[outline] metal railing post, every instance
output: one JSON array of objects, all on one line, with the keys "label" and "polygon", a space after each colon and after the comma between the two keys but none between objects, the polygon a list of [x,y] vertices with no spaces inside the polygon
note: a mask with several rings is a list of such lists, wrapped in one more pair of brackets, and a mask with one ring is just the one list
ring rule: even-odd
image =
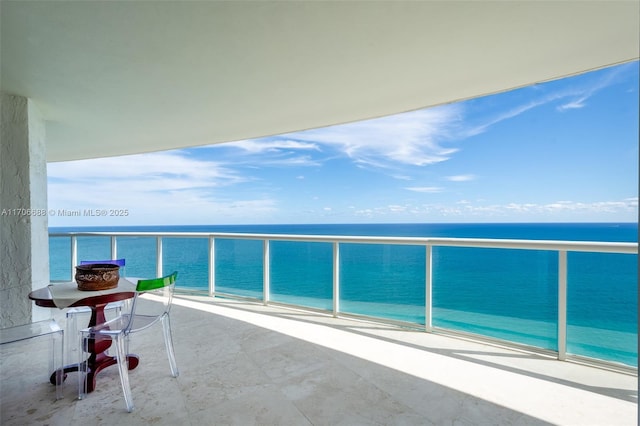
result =
[{"label": "metal railing post", "polygon": [[156,276],[158,277],[162,277],[163,275],[163,247],[162,238],[163,237],[160,236],[156,237],[156,251],[157,255],[156,264]]},{"label": "metal railing post", "polygon": [[432,245],[428,244],[426,246],[426,255],[425,288],[425,332],[433,332],[432,320],[433,310],[432,295],[433,281],[432,270],[433,272],[432,263],[432,253],[433,249]]},{"label": "metal railing post", "polygon": [[215,239],[212,235],[209,238],[209,283],[208,287],[209,291],[209,296],[215,296]]},{"label": "metal railing post", "polygon": [[339,242],[335,241],[337,242],[333,242],[333,295],[332,299],[333,305],[333,316],[336,317],[340,311],[340,251]]},{"label": "metal railing post", "polygon": [[113,234],[110,238],[111,254],[111,259],[117,259],[117,245],[116,238],[118,238],[114,235]]},{"label": "metal railing post", "polygon": [[263,242],[263,301],[264,305],[267,305],[270,299],[270,242],[267,238]]},{"label": "metal railing post", "polygon": [[558,253],[559,262],[558,267],[558,330],[557,332],[558,360],[566,360],[567,330],[567,250],[560,250]]},{"label": "metal railing post", "polygon": [[71,237],[71,273],[72,281],[74,278],[74,270],[78,263],[78,255],[77,238],[74,234]]}]

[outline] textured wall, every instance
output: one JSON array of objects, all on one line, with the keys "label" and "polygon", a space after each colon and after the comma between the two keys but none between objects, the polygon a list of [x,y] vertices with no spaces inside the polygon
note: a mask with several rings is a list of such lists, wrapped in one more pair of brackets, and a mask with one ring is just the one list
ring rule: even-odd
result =
[{"label": "textured wall", "polygon": [[2,94],[1,99],[0,172],[0,327],[18,325],[49,317],[50,313],[47,309],[32,309],[34,303],[28,299],[28,293],[33,289],[45,286],[49,283],[48,224],[46,212],[47,205],[46,158],[45,133],[44,123],[33,104],[26,98]]}]

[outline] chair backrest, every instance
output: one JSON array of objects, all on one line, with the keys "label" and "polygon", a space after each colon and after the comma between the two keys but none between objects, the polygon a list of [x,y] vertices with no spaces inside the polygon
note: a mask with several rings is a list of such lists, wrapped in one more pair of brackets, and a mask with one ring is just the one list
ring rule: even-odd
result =
[{"label": "chair backrest", "polygon": [[120,259],[98,260],[82,260],[80,261],[80,265],[92,264],[109,264],[121,266],[120,267],[119,275],[123,277],[125,276],[124,269],[126,263],[125,258],[120,258]]},{"label": "chair backrest", "polygon": [[175,282],[177,278],[177,271],[164,277],[152,279],[146,279],[138,280],[136,291],[139,292],[145,292],[158,289],[161,289],[168,286],[172,286]]},{"label": "chair backrest", "polygon": [[[137,284],[135,297],[134,297],[131,309],[131,317],[133,321],[130,321],[127,332],[133,332],[141,330],[150,326],[169,313],[171,305],[178,272],[174,272],[170,274],[160,278],[139,280]],[[144,300],[144,295],[152,295],[152,300]],[[138,317],[138,322],[135,318]]]}]

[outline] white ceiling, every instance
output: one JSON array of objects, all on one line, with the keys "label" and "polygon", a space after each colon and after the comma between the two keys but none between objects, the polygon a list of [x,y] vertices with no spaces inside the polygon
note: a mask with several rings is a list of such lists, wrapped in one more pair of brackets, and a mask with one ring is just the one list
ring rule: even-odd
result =
[{"label": "white ceiling", "polygon": [[3,91],[32,98],[46,118],[48,161],[56,161],[143,152],[253,138],[381,116],[490,94],[639,58],[640,1],[460,1],[300,2],[130,1],[1,1],[1,82]]}]

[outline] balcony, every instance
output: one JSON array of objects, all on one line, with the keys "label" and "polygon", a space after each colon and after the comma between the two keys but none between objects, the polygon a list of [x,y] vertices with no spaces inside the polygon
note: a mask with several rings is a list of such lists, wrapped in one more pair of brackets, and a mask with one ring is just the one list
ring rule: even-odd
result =
[{"label": "balcony", "polygon": [[[42,364],[25,366],[23,352],[3,355],[2,425],[44,424],[57,425],[82,424],[273,424],[281,425],[366,424],[586,424],[631,425],[637,422],[637,376],[576,363],[560,362],[553,357],[497,345],[404,328],[385,323],[333,317],[333,315],[222,298],[181,294],[176,297],[172,315],[176,353],[181,375],[171,379],[159,327],[133,337],[131,350],[141,356],[141,364],[130,376],[137,411],[126,413],[115,366],[102,371],[98,378],[98,389],[84,400],[77,400],[76,373],[69,373],[62,400],[54,401],[54,387],[48,383],[46,357],[33,358]],[[51,310],[62,323],[65,312]],[[9,369],[13,377],[4,380]]]},{"label": "balcony", "polygon": [[[179,379],[170,378],[159,328],[149,335],[140,334],[132,343],[132,351],[140,355],[143,363],[131,375],[136,411],[126,414],[115,367],[100,373],[97,391],[81,402],[76,399],[75,372],[68,376],[64,400],[53,402],[53,387],[47,384],[46,360],[27,372],[20,353],[3,354],[3,390],[2,424],[28,424],[45,421],[51,424],[78,424],[95,421],[97,412],[102,424],[177,424],[445,424],[457,422],[464,424],[637,424],[637,334],[607,329],[612,324],[597,324],[599,316],[594,312],[592,327],[577,327],[572,289],[580,254],[609,256],[606,265],[637,264],[637,244],[543,241],[236,234],[164,233],[91,233],[51,234],[52,278],[68,279],[78,259],[100,256],[127,257],[126,276],[158,275],[168,268],[181,270],[182,284],[172,312],[177,357],[181,371]],[[482,252],[471,256],[485,264],[492,253],[520,268],[534,266],[534,274],[555,290],[551,299],[554,320],[534,322],[526,312],[521,319],[447,310],[435,296],[443,292],[442,269],[460,249]],[[423,260],[410,262],[421,271],[424,296],[418,304],[359,302],[348,295],[353,277],[348,271],[360,248],[382,247],[385,280],[399,258],[404,266],[408,252]],[[281,283],[284,244],[308,254],[297,259],[285,255],[284,263],[298,262],[301,270],[319,263],[324,271],[314,276],[328,277],[328,296],[307,297],[298,290],[285,290]],[[627,364],[577,353],[610,333],[621,338],[616,342],[636,360]],[[145,246],[147,254],[144,263],[136,263],[132,250]],[[240,259],[235,270],[224,256],[231,254]],[[249,269],[254,279],[233,280]],[[64,324],[64,311],[51,311]],[[521,254],[534,257],[533,263],[517,257]],[[598,293],[603,305],[612,297]],[[206,267],[196,272],[193,265],[205,263]],[[187,251],[179,244],[195,244]],[[588,257],[591,268],[599,263]]]}]

